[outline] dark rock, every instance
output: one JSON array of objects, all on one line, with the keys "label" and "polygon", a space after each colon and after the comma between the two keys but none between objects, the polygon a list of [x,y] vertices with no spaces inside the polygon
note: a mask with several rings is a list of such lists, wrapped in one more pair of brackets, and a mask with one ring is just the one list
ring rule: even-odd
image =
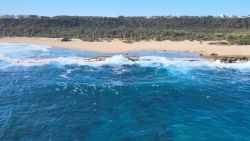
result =
[{"label": "dark rock", "polygon": [[135,61],[139,61],[139,57],[133,56],[126,56],[128,60],[135,62]]},{"label": "dark rock", "polygon": [[224,63],[236,63],[238,61],[242,61],[240,62],[245,61],[249,61],[249,58],[244,56],[243,57],[239,56],[232,56],[234,57],[226,56],[221,56],[217,57],[212,57],[217,59],[215,60],[219,60]]},{"label": "dark rock", "polygon": [[212,54],[209,55],[213,56],[218,56],[218,54],[212,53]]}]

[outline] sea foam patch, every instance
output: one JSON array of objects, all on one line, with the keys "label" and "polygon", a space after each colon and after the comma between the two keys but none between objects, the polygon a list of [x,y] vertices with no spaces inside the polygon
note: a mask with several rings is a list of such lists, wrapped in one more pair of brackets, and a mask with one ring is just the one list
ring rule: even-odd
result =
[{"label": "sea foam patch", "polygon": [[15,57],[23,58],[28,57],[44,56],[49,54],[49,48],[51,48],[50,46],[36,45],[24,44],[23,42],[22,44],[16,43],[0,43],[0,56],[1,58],[6,57],[14,58]]},{"label": "sea foam patch", "polygon": [[33,45],[24,44],[8,43],[0,43],[0,68],[19,67],[26,67],[41,66],[46,65],[55,64],[59,66],[71,65],[88,66],[98,67],[108,65],[112,66],[129,65],[139,65],[143,67],[160,67],[181,69],[184,70],[197,68],[200,69],[208,68],[231,69],[235,69],[243,71],[250,71],[250,62],[241,62],[229,64],[223,63],[219,61],[211,62],[204,60],[200,58],[178,58],[178,54],[175,58],[171,58],[156,56],[137,56],[132,59],[126,56],[122,55],[115,55],[107,57],[94,57],[96,58],[77,56],[54,56],[52,55],[48,56],[51,47],[47,46]]},{"label": "sea foam patch", "polygon": [[185,69],[200,68],[198,69],[207,68],[233,69],[244,70],[250,70],[250,62],[243,62],[228,64],[217,61],[213,62],[204,61],[200,60],[190,60],[189,58],[183,59],[174,58],[176,59],[170,59],[163,57],[152,57],[150,56],[138,57],[138,60],[134,61],[132,61],[125,57],[121,55],[116,55],[102,60],[73,56],[66,57],[44,58],[9,58],[5,56],[4,59],[1,56],[0,59],[1,61],[5,62],[5,67],[10,67],[21,66],[25,67],[40,66],[44,65],[55,64],[59,66],[72,65],[85,66],[89,66],[98,67],[108,65],[112,66],[127,65],[139,65],[143,67],[161,67],[170,68]]},{"label": "sea foam patch", "polygon": [[13,53],[23,51],[23,52],[27,51],[25,52],[30,51],[37,51],[46,52],[50,51],[48,49],[53,47],[41,45],[34,45],[22,43],[0,43],[0,49],[1,53]]}]

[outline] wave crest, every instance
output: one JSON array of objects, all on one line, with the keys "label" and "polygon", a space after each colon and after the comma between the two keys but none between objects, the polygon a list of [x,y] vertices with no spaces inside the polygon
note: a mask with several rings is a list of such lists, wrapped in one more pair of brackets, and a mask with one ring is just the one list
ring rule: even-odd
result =
[{"label": "wave crest", "polygon": [[129,65],[139,65],[143,67],[159,67],[172,68],[183,69],[183,70],[195,68],[199,69],[208,68],[218,68],[235,69],[245,71],[250,71],[250,62],[241,62],[230,64],[222,63],[219,61],[211,62],[204,60],[200,58],[170,58],[155,56],[145,56],[130,58],[127,56],[120,55],[116,55],[109,57],[86,58],[86,57],[75,56],[57,57],[52,55],[48,56],[43,54],[45,53],[49,54],[51,47],[47,46],[32,45],[24,44],[0,43],[0,68],[19,67],[27,67],[40,66],[52,64],[55,64],[59,66],[72,65],[87,66],[91,66],[96,67],[108,65],[112,66]]},{"label": "wave crest", "polygon": [[5,63],[1,63],[2,67],[11,67],[18,66],[29,67],[46,65],[51,64],[55,64],[61,66],[69,65],[90,66],[96,67],[108,65],[116,66],[123,65],[139,65],[143,67],[163,67],[186,68],[222,68],[233,69],[246,70],[250,70],[250,62],[245,62],[229,64],[223,63],[219,61],[211,62],[199,59],[195,60],[187,58],[171,58],[150,56],[138,57],[136,61],[130,60],[126,57],[121,55],[116,55],[111,57],[107,57],[103,59],[97,58],[88,58],[73,56],[66,57],[44,58],[11,58],[0,56],[0,60]]}]

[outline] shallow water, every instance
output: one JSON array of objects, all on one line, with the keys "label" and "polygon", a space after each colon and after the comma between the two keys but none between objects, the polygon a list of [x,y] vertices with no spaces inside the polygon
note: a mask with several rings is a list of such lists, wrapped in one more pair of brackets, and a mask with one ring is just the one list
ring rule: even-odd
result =
[{"label": "shallow water", "polygon": [[[60,141],[67,140],[107,141],[127,141],[131,140],[152,141],[160,140],[165,141],[219,141],[223,140],[232,141],[248,141],[250,136],[250,63],[225,64],[218,62],[207,62],[201,59],[195,54],[171,52],[129,52],[129,54],[141,56],[139,62],[132,62],[118,54],[107,54],[32,45],[1,43],[0,48],[0,140],[56,140]],[[85,61],[90,57],[103,55],[114,56],[103,61],[93,62]],[[146,62],[145,58],[152,60]],[[197,61],[187,61],[191,59]]]}]

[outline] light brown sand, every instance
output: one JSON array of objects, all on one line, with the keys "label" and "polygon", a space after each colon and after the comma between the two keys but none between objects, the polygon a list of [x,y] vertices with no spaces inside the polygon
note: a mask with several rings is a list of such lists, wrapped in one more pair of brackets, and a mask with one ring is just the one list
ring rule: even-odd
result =
[{"label": "light brown sand", "polygon": [[58,38],[37,38],[17,37],[8,37],[4,38],[0,38],[0,42],[26,43],[30,44],[45,45],[59,47],[74,48],[92,51],[105,52],[109,52],[114,53],[130,51],[146,50],[155,51],[153,50],[162,51],[181,51],[198,53],[202,54],[207,55],[214,53],[220,55],[230,55],[234,56],[235,55],[250,56],[250,45],[246,46],[232,45],[234,46],[212,45],[208,45],[208,42],[190,41],[164,41],[160,42],[156,41],[147,41],[135,42],[131,44],[125,43],[121,41],[117,40],[114,40],[110,42],[105,41],[99,42],[85,42],[79,39],[74,39],[70,42],[63,42]]}]

